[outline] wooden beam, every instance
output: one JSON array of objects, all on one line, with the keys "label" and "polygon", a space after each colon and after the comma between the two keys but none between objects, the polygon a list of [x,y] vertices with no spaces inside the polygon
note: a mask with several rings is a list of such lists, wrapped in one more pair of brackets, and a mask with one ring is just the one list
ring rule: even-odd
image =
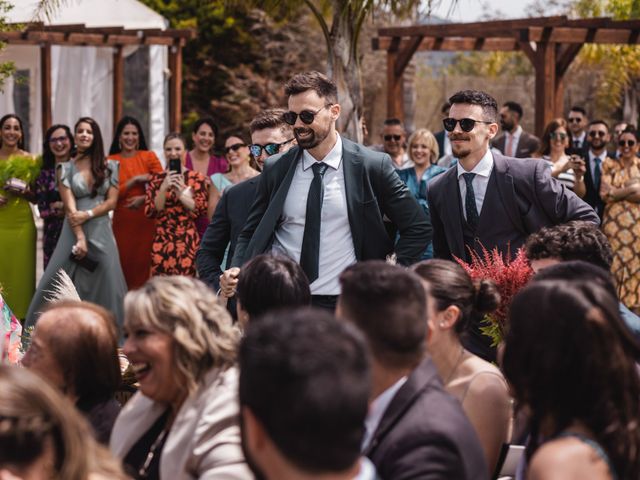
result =
[{"label": "wooden beam", "polygon": [[40,45],[41,94],[41,103],[42,129],[43,135],[52,124],[52,102],[51,98],[52,94],[51,69],[51,45],[47,43]]},{"label": "wooden beam", "polygon": [[541,136],[547,123],[551,121],[555,115],[556,103],[555,92],[556,94],[556,51],[554,43],[544,42],[537,43],[535,69],[535,96],[536,100],[535,115],[535,130],[537,135]]},{"label": "wooden beam", "polygon": [[[519,42],[513,38],[509,38],[493,37],[484,39],[472,38],[454,38],[424,37],[415,51],[472,51],[476,50],[489,51],[509,51],[520,50]],[[392,41],[389,37],[379,37],[376,42],[380,50],[390,50]],[[411,40],[404,39],[400,41],[398,38],[398,49],[403,49],[411,44]]]},{"label": "wooden beam", "polygon": [[513,36],[513,30],[521,28],[527,28],[531,26],[558,26],[566,24],[568,20],[565,15],[559,16],[533,18],[464,23],[456,23],[432,25],[418,25],[402,27],[397,27],[381,28],[377,30],[380,37],[409,36],[490,36],[497,32],[499,36]]},{"label": "wooden beam", "polygon": [[113,54],[113,115],[114,131],[116,123],[121,119],[123,113],[124,83],[124,67],[123,46],[115,46]]},{"label": "wooden beam", "polygon": [[410,62],[417,49],[422,41],[422,37],[414,37],[398,51],[398,56],[396,60],[395,71],[395,76],[402,76],[407,66]]},{"label": "wooden beam", "polygon": [[[559,27],[554,29],[550,37],[546,41],[560,43],[568,43],[581,44],[585,43],[608,44],[629,44],[631,29],[624,29],[602,28],[603,29],[591,28]],[[532,41],[545,41],[543,37],[543,28],[539,27],[531,27],[529,30],[529,39]],[[636,44],[638,39],[636,38]]]},{"label": "wooden beam", "polygon": [[583,44],[569,44],[560,47],[557,52],[556,65],[556,77],[563,77],[566,72],[573,61],[578,54],[581,49]]},{"label": "wooden beam", "polygon": [[173,132],[179,132],[181,128],[182,108],[182,47],[179,45],[175,45],[169,48],[169,66],[171,73],[169,89],[170,129]]}]

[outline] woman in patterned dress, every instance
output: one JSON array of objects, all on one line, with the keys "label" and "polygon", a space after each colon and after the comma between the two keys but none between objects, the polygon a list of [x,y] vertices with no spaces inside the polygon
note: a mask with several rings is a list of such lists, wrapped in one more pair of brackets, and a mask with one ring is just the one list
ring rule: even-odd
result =
[{"label": "woman in patterned dress", "polygon": [[185,141],[178,133],[171,133],[165,138],[164,145],[165,157],[167,161],[167,171],[153,176],[146,192],[145,203],[145,212],[147,216],[156,219],[156,230],[151,251],[151,275],[175,275],[196,276],[195,257],[200,241],[196,220],[206,212],[208,196],[205,177],[201,173],[191,170],[184,170],[180,173],[170,170],[171,160],[182,160],[185,152]]},{"label": "woman in patterned dress", "polygon": [[75,143],[69,127],[65,125],[54,125],[47,130],[44,138],[42,168],[39,176],[36,181],[36,187],[35,191],[39,213],[44,222],[43,235],[43,257],[45,270],[56,246],[61,232],[64,220],[64,206],[56,186],[56,166],[61,163],[68,162],[75,147]]},{"label": "woman in patterned dress", "polygon": [[608,238],[614,253],[612,268],[616,281],[620,299],[630,310],[640,315],[640,160],[637,156],[638,148],[638,132],[630,127],[620,135],[618,140],[620,159],[608,158],[603,162],[600,195],[606,204],[603,216],[602,228]]}]

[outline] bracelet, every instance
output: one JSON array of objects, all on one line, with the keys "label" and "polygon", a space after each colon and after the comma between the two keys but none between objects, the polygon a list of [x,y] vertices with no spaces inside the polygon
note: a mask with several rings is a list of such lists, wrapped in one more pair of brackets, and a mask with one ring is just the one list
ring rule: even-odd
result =
[{"label": "bracelet", "polygon": [[93,218],[94,216],[94,214],[92,210],[91,209],[87,211],[86,211],[89,217],[89,218]]}]

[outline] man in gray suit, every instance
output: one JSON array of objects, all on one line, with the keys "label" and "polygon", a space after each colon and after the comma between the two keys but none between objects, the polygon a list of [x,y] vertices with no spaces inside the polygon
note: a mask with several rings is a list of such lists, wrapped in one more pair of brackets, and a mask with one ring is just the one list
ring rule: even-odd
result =
[{"label": "man in gray suit", "polygon": [[504,156],[519,158],[530,158],[539,150],[540,142],[537,137],[524,131],[520,123],[523,117],[523,109],[521,105],[513,101],[509,101],[504,103],[499,113],[502,134],[496,137],[492,142],[492,146],[498,149]]},{"label": "man in gray suit", "polygon": [[[333,309],[340,290],[339,275],[345,268],[359,260],[383,259],[395,251],[398,263],[408,265],[418,261],[431,238],[431,226],[427,216],[398,176],[388,155],[372,151],[339,136],[335,125],[340,113],[336,85],[322,73],[306,72],[294,76],[285,86],[289,110],[283,118],[293,127],[298,146],[266,160],[247,222],[239,236],[230,269],[221,277],[222,288],[233,287],[241,265],[253,256],[267,252],[284,253],[300,263],[309,280],[313,305]],[[395,246],[385,229],[382,218],[386,215],[401,233]]]},{"label": "man in gray suit", "polygon": [[490,152],[489,143],[497,132],[497,104],[494,98],[482,91],[465,90],[454,94],[450,99],[451,104],[450,117],[442,121],[449,134],[453,153],[458,160],[458,164],[433,180],[429,187],[428,198],[433,230],[434,257],[450,259],[454,256],[469,260],[469,249],[482,254],[482,248],[496,248],[506,256],[514,257],[519,247],[523,245],[528,235],[545,226],[560,224],[573,220],[585,220],[599,225],[599,219],[593,209],[563,185],[551,177],[550,170],[544,162],[536,159],[517,159]]}]

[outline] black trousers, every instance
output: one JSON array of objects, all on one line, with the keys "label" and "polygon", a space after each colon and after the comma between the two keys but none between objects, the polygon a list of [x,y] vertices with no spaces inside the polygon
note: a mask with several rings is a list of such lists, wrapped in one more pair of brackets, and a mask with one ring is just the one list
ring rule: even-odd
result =
[{"label": "black trousers", "polygon": [[311,305],[315,307],[327,310],[334,314],[336,306],[338,295],[312,295],[311,301]]}]

